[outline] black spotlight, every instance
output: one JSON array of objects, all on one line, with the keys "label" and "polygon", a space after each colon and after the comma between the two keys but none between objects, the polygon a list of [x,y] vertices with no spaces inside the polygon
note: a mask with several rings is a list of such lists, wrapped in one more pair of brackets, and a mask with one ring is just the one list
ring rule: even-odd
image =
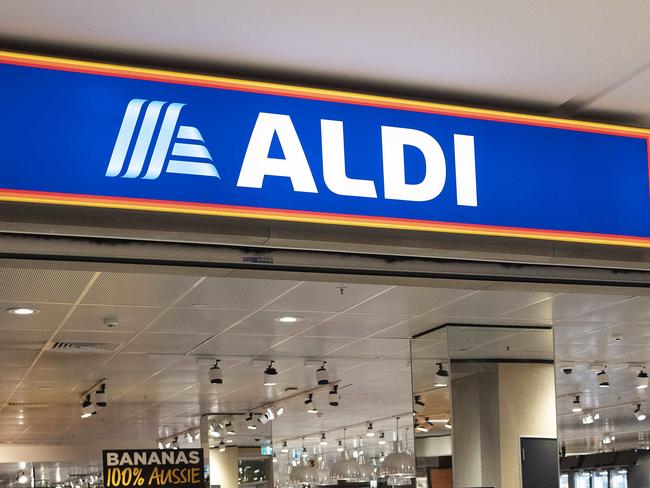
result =
[{"label": "black spotlight", "polygon": [[219,366],[219,364],[220,360],[216,360],[214,366],[209,370],[209,374],[210,382],[213,384],[222,384],[223,382],[223,372]]},{"label": "black spotlight", "polygon": [[340,397],[338,393],[338,385],[333,385],[330,390],[328,396],[328,401],[330,406],[334,406],[335,407],[339,406]]}]

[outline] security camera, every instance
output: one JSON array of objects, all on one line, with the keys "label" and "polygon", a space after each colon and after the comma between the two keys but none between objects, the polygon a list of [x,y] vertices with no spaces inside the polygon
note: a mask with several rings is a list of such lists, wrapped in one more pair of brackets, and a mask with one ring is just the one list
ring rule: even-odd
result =
[{"label": "security camera", "polygon": [[569,375],[571,375],[572,374],[575,367],[575,364],[573,363],[562,363],[561,368],[564,374]]},{"label": "security camera", "polygon": [[103,318],[103,322],[106,327],[113,328],[117,327],[119,324],[119,318],[115,316],[111,315],[109,315]]}]

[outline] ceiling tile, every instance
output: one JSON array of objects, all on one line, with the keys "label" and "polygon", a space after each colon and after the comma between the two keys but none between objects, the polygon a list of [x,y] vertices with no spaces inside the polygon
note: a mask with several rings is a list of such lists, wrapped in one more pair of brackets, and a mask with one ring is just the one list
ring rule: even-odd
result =
[{"label": "ceiling tile", "polygon": [[170,366],[178,361],[179,356],[167,354],[156,354],[128,352],[120,352],[110,358],[104,367],[111,369],[140,369],[153,371],[157,371],[166,367]]},{"label": "ceiling tile", "polygon": [[28,369],[26,368],[6,367],[8,368],[0,368],[0,381],[4,382],[8,382],[17,381],[21,380],[26,373],[27,373]]},{"label": "ceiling tile", "polygon": [[[229,333],[238,334],[254,334],[267,335],[281,337],[292,336],[310,329],[315,325],[332,316],[332,313],[314,312],[300,312],[299,314],[291,311],[260,311],[247,318],[230,330]],[[293,323],[283,323],[274,319],[284,316],[296,316],[301,320]]]},{"label": "ceiling tile", "polygon": [[259,308],[291,288],[299,282],[293,281],[235,278],[215,278],[209,277],[179,302],[178,306],[187,307],[198,305],[203,305],[208,307],[224,309],[243,309],[254,310]]},{"label": "ceiling tile", "polygon": [[389,339],[370,338],[355,342],[348,345],[328,354],[327,357],[367,357],[372,358],[392,354],[405,348],[409,349],[409,341],[401,339]]},{"label": "ceiling tile", "polygon": [[315,327],[310,329],[303,334],[307,336],[334,337],[365,337],[374,333],[381,331],[398,323],[408,320],[410,316],[390,315],[368,314],[345,313],[337,316]]},{"label": "ceiling tile", "polygon": [[455,300],[474,292],[469,290],[455,289],[443,289],[419,287],[410,287],[400,286],[395,287],[383,294],[354,308],[349,312],[360,313],[393,314],[400,315],[418,315],[445,304],[450,301]]},{"label": "ceiling tile", "polygon": [[283,342],[271,349],[270,354],[273,355],[277,354],[298,357],[312,357],[319,358],[334,350],[356,340],[354,339],[328,338],[316,338],[299,336]]},{"label": "ceiling tile", "polygon": [[135,336],[135,332],[123,332],[111,329],[107,329],[104,331],[69,331],[67,330],[58,332],[53,340],[63,342],[97,343],[114,344],[118,345],[126,343]]},{"label": "ceiling tile", "polygon": [[[388,286],[361,284],[324,283],[317,282],[304,282],[297,288],[268,306],[267,310],[281,311],[292,310],[299,312],[305,311],[322,312],[340,312],[388,289]],[[343,287],[343,293],[340,292]]]},{"label": "ceiling tile", "polygon": [[83,300],[83,304],[159,306],[163,307],[168,306],[190,288],[199,279],[191,276],[132,273],[110,273],[102,273],[93,285]]},{"label": "ceiling tile", "polygon": [[4,349],[17,350],[40,350],[49,339],[52,333],[51,331],[31,330],[5,330],[0,335],[0,350]]},{"label": "ceiling tile", "polygon": [[[90,331],[107,331],[130,332],[139,332],[165,309],[161,307],[133,307],[113,305],[82,305],[76,307],[74,311],[66,322],[63,328],[65,330]],[[115,327],[109,327],[104,323],[103,318],[112,316],[119,320],[119,324]]]},{"label": "ceiling tile", "polygon": [[29,367],[36,358],[38,354],[38,351],[26,351],[4,350],[0,352],[0,369],[6,367]]},{"label": "ceiling tile", "polygon": [[553,320],[553,321],[570,319],[624,300],[630,298],[623,296],[609,296],[599,295],[570,293],[572,294],[561,294],[540,302],[513,311],[504,315],[506,317],[524,319]]},{"label": "ceiling tile", "polygon": [[207,308],[175,308],[168,311],[154,323],[148,332],[205,333],[216,335],[234,323],[242,318],[251,312],[244,310],[226,310]]},{"label": "ceiling tile", "polygon": [[2,302],[0,305],[0,311],[2,311],[19,306],[28,306],[36,309],[40,312],[32,315],[18,315],[7,313],[0,313],[0,330],[54,330],[59,326],[70,309],[72,305],[64,304],[28,303],[29,302]]},{"label": "ceiling tile", "polygon": [[429,315],[452,317],[472,317],[489,318],[496,317],[517,308],[551,297],[553,293],[547,292],[500,291],[479,291],[455,301],[437,308],[427,313]]},{"label": "ceiling tile", "polygon": [[225,334],[216,337],[194,351],[192,355],[204,355],[213,356],[217,355],[238,356],[252,356],[264,351],[282,339],[274,336],[266,336],[244,335]]},{"label": "ceiling tile", "polygon": [[183,354],[188,352],[212,336],[211,334],[192,334],[150,333],[142,333],[131,342],[124,350],[126,352],[139,352],[162,353]]},{"label": "ceiling tile", "polygon": [[584,321],[607,322],[642,321],[647,318],[650,322],[650,298],[646,297],[636,297],[626,300],[573,317],[575,320]]},{"label": "ceiling tile", "polygon": [[449,322],[448,318],[444,317],[444,318],[432,316],[417,316],[419,317],[414,317],[378,333],[372,336],[379,338],[410,338],[416,335],[420,334],[445,324]]},{"label": "ceiling tile", "polygon": [[74,303],[94,273],[85,271],[71,271],[43,269],[0,268],[0,300],[29,304],[39,302],[62,303]]},{"label": "ceiling tile", "polygon": [[40,368],[78,369],[88,368],[90,370],[98,367],[111,356],[104,353],[99,354],[85,353],[66,353],[49,351],[45,351],[38,360],[35,367]]}]

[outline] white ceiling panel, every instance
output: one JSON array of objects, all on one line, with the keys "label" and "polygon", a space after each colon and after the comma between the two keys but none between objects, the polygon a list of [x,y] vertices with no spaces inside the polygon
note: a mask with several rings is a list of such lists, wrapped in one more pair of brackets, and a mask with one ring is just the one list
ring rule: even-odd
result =
[{"label": "white ceiling panel", "polygon": [[200,308],[173,308],[168,311],[155,322],[147,331],[152,332],[197,333],[203,333],[215,335],[221,332],[250,313],[250,311],[244,310],[228,310]]},{"label": "white ceiling panel", "polygon": [[611,322],[583,322],[571,320],[561,321],[555,322],[553,330],[556,342],[563,342],[575,337],[580,336],[586,333],[590,333],[607,328],[616,324]]},{"label": "white ceiling panel", "polygon": [[[90,381],[89,378],[92,373],[92,370],[84,369],[75,369],[69,368],[65,369],[55,368],[34,368],[29,371],[24,381],[36,383],[43,382],[54,382],[54,383],[63,381],[70,382],[85,382]],[[90,383],[88,387],[93,386]]]},{"label": "white ceiling panel", "polygon": [[188,352],[211,337],[211,334],[153,333],[145,333],[139,335],[123,349],[127,352],[169,353],[174,354],[183,354]]},{"label": "white ceiling panel", "polygon": [[137,334],[133,332],[124,332],[111,329],[107,329],[103,331],[71,331],[67,330],[58,332],[54,338],[55,341],[68,342],[95,343],[118,344],[125,344]]},{"label": "white ceiling panel", "polygon": [[396,338],[403,339],[412,337],[435,328],[448,322],[447,317],[421,316],[417,316],[409,319],[403,322],[382,331],[372,336],[374,337],[383,338]]},{"label": "white ceiling panel", "polygon": [[0,268],[0,301],[11,301],[25,304],[41,302],[58,303],[74,303],[91,278],[93,273],[84,271],[71,271],[43,269]]},{"label": "white ceiling panel", "polygon": [[63,353],[59,352],[45,351],[41,356],[37,364],[37,368],[80,369],[86,369],[91,370],[100,366],[110,356],[107,354],[79,353]]},{"label": "white ceiling panel", "polygon": [[389,315],[367,314],[345,313],[336,316],[329,320],[306,331],[303,335],[318,337],[342,337],[359,338],[368,336],[393,326],[401,322],[408,320],[411,316]]},{"label": "white ceiling panel", "polygon": [[527,307],[520,308],[504,315],[506,317],[520,319],[553,320],[554,321],[565,320],[580,317],[588,313],[631,298],[623,296],[609,296],[585,294],[560,294],[546,300],[541,301]]},{"label": "white ceiling panel", "polygon": [[268,280],[256,280],[237,278],[207,278],[177,304],[182,307],[203,306],[224,309],[241,309],[256,310],[298,284],[296,281]]},{"label": "white ceiling panel", "polygon": [[4,382],[8,382],[17,381],[21,380],[22,378],[28,370],[27,368],[6,367],[8,368],[0,368],[0,381]]},{"label": "white ceiling panel", "polygon": [[0,353],[0,368],[9,367],[29,367],[36,358],[38,353],[37,351],[2,350]]},{"label": "white ceiling panel", "polygon": [[647,318],[650,322],[650,298],[644,297],[635,297],[624,301],[608,306],[574,317],[577,320],[584,321],[607,322],[640,321]]},{"label": "white ceiling panel", "polygon": [[121,352],[107,359],[106,367],[112,369],[143,369],[156,371],[176,363],[178,356],[162,354],[134,353]]},{"label": "white ceiling panel", "polygon": [[379,285],[367,285],[343,283],[333,283],[303,282],[300,286],[268,306],[267,310],[279,311],[286,310],[321,312],[341,312],[373,296],[380,294],[390,287]]},{"label": "white ceiling panel", "polygon": [[102,273],[85,296],[83,303],[88,304],[113,305],[133,305],[166,307],[170,305],[184,293],[188,290],[190,286],[197,282],[197,277],[174,275],[165,275],[134,273]]},{"label": "white ceiling panel", "polygon": [[[4,302],[0,304],[0,330],[53,330],[58,327],[70,309],[72,305],[64,304],[28,303]],[[32,315],[19,315],[8,313],[1,313],[6,310],[19,306],[28,306],[40,311]]]},{"label": "white ceiling panel", "polygon": [[[335,338],[307,337],[301,336],[286,340],[273,347],[268,353],[270,357],[277,355],[281,355],[303,357],[310,357],[319,358],[324,356],[328,353],[354,341],[354,339]],[[261,355],[268,354],[266,352]]]},{"label": "white ceiling panel", "polygon": [[551,292],[527,292],[511,291],[507,292],[489,291],[479,291],[449,304],[438,307],[427,313],[430,315],[449,317],[472,317],[489,318],[496,317],[521,307],[541,301],[552,296]]},{"label": "white ceiling panel", "polygon": [[300,312],[298,322],[290,323],[284,323],[274,319],[286,316],[296,316],[295,311],[260,311],[242,321],[231,329],[228,333],[239,334],[256,334],[276,336],[280,337],[287,336],[292,336],[307,331],[311,331],[313,326],[333,316],[333,313],[319,312]]},{"label": "white ceiling panel", "polygon": [[40,350],[45,344],[50,337],[52,333],[51,331],[31,330],[5,330],[0,335],[0,350],[4,349],[17,350]]},{"label": "white ceiling panel", "polygon": [[452,301],[476,292],[470,290],[398,286],[391,289],[387,292],[350,310],[351,312],[358,313],[390,314],[403,315],[418,315],[426,312]]},{"label": "white ceiling panel", "polygon": [[327,357],[367,357],[372,358],[392,354],[409,346],[409,340],[390,339],[366,338],[352,343],[329,353]]},{"label": "white ceiling panel", "polygon": [[[79,305],[75,309],[64,325],[63,330],[90,331],[102,331],[139,332],[165,309],[161,307],[133,307],[113,305]],[[104,321],[106,317],[111,318],[117,318],[119,323],[115,328],[108,327]]]},{"label": "white ceiling panel", "polygon": [[257,336],[245,335],[223,334],[209,341],[192,352],[196,355],[216,356],[223,355],[252,356],[266,350],[283,339],[272,336]]}]

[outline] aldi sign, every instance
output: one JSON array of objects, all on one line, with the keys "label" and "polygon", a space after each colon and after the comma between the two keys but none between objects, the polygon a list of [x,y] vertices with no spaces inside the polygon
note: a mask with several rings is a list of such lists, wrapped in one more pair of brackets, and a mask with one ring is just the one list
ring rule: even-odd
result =
[{"label": "aldi sign", "polygon": [[648,157],[650,130],[538,117],[323,90],[0,52],[0,200],[157,211],[344,225],[650,247],[650,196]]}]

